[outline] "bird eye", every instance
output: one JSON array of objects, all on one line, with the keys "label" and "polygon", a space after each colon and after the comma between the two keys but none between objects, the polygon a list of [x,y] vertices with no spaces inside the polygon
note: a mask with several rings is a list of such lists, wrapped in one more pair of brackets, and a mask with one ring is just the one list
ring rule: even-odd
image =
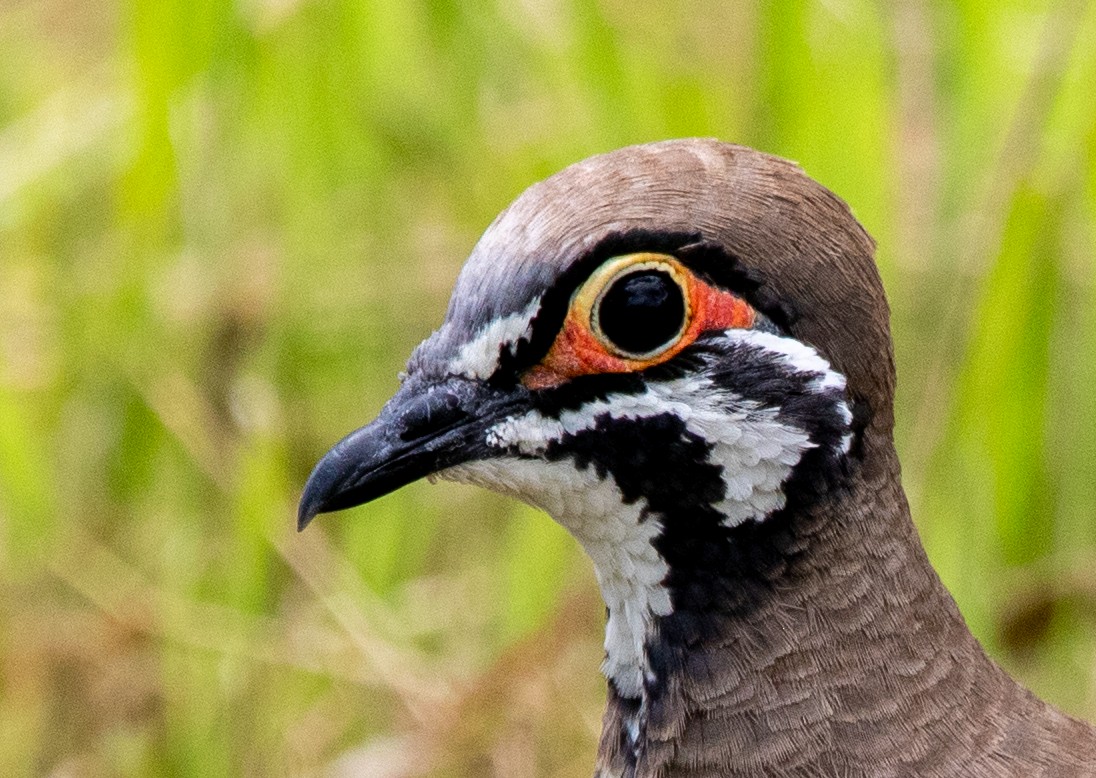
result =
[{"label": "bird eye", "polygon": [[628,267],[603,287],[591,310],[591,330],[605,346],[628,358],[643,359],[654,356],[676,341],[684,330],[687,322],[688,307],[684,290],[671,266],[662,263],[646,262]]},{"label": "bird eye", "polygon": [[522,384],[531,389],[551,388],[577,376],[641,371],[672,358],[705,331],[752,327],[756,311],[742,299],[697,277],[673,255],[646,252],[612,257],[601,264],[573,295],[565,320],[546,356],[522,374]]}]

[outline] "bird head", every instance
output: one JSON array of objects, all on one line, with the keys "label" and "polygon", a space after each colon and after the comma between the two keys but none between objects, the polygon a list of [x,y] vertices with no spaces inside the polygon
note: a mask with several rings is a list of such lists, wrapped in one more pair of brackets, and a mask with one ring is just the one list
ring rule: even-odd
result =
[{"label": "bird head", "polygon": [[530,188],[496,218],[473,250],[457,281],[444,323],[412,354],[400,388],[373,422],[344,438],[318,463],[301,497],[299,520],[302,530],[315,515],[366,503],[421,477],[436,476],[480,485],[540,507],[575,535],[590,556],[609,613],[604,671],[621,698],[637,698],[659,678],[659,641],[689,642],[704,638],[703,613],[747,608],[770,587],[783,585],[788,555],[801,552],[793,521],[853,479],[873,446],[889,440],[894,379],[885,300],[873,259],[873,243],[839,199],[784,160],[711,140],[680,140],[626,148],[579,163]]}]

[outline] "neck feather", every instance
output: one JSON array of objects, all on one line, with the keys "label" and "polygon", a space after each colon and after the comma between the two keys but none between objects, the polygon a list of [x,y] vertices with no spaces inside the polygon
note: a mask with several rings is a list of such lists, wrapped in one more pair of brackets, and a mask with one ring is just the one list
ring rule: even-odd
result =
[{"label": "neck feather", "polygon": [[843,489],[803,509],[737,528],[739,545],[720,573],[710,568],[684,577],[669,558],[673,613],[655,620],[647,651],[651,677],[637,700],[611,687],[599,754],[598,776],[807,775],[979,775],[1011,748],[1014,762],[1033,771],[1051,757],[1022,743],[1036,731],[1047,744],[1081,737],[1095,755],[1096,741],[1084,726],[1043,704],[1016,684],[985,656],[924,555],[900,488],[897,461],[889,440],[879,446],[868,440],[865,463]]}]

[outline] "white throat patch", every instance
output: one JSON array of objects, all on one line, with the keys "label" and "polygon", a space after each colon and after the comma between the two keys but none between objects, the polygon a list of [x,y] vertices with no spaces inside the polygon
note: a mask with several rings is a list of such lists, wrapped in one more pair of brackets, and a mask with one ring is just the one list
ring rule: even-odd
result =
[{"label": "white throat patch", "polygon": [[593,469],[578,470],[571,461],[550,462],[516,458],[497,458],[456,466],[439,474],[442,478],[479,485],[508,494],[547,512],[578,539],[593,562],[595,574],[609,613],[605,638],[606,658],[601,669],[625,697],[640,697],[643,685],[646,641],[651,634],[654,618],[672,613],[669,591],[661,584],[670,570],[651,543],[662,529],[655,516],[646,514],[646,503],[642,500],[627,505],[612,478],[601,479]]}]

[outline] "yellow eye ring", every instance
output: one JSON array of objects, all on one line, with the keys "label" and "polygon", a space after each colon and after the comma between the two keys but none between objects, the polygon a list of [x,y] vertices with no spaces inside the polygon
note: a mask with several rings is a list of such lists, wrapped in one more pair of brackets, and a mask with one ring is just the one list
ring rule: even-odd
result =
[{"label": "yellow eye ring", "polygon": [[[647,360],[655,358],[674,346],[688,329],[693,313],[691,302],[691,275],[677,259],[669,255],[643,252],[615,257],[602,264],[581,287],[572,301],[572,310],[588,323],[589,330],[608,353],[628,360]],[[620,300],[626,293],[618,284],[638,274],[647,277],[637,282],[650,288],[660,274],[677,288],[678,295],[666,295],[664,288],[658,301],[662,309],[636,306],[635,296]],[[606,333],[606,328],[617,331],[613,334]]]}]

